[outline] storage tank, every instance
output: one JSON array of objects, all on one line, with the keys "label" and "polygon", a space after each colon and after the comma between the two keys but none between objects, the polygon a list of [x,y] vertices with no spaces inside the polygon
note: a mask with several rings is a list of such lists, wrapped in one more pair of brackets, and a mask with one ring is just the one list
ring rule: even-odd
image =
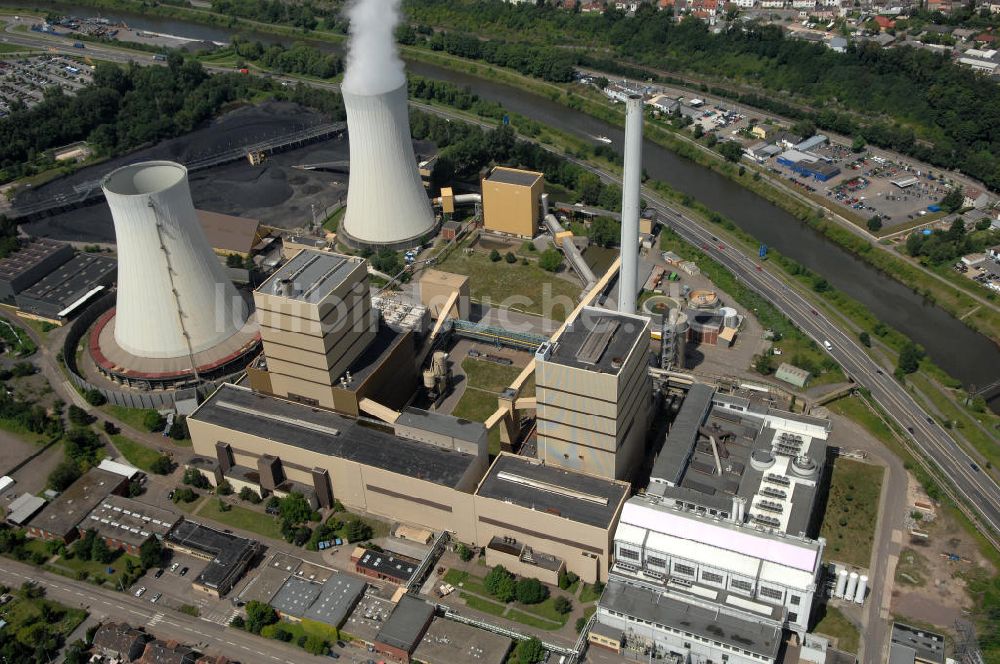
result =
[{"label": "storage tank", "polygon": [[847,586],[845,590],[844,599],[851,601],[855,595],[857,588],[859,576],[857,572],[852,572],[849,574]]},{"label": "storage tank", "polygon": [[867,589],[868,579],[867,575],[860,575],[853,601],[858,604],[863,604],[865,599]]},{"label": "storage tank", "polygon": [[848,571],[843,568],[838,572],[836,585],[834,593],[834,597],[839,598],[843,598],[845,594],[848,582]]},{"label": "storage tank", "polygon": [[735,308],[726,306],[720,309],[720,313],[723,317],[724,321],[724,327],[733,328],[738,328],[738,313]]},{"label": "storage tank", "polygon": [[248,307],[226,276],[222,265],[208,244],[194,209],[187,178],[187,170],[183,165],[167,161],[149,161],[125,166],[111,172],[102,180],[102,187],[112,213],[118,252],[117,298],[113,339],[124,351],[141,358],[171,358],[194,355],[220,344],[241,329],[248,318]]}]

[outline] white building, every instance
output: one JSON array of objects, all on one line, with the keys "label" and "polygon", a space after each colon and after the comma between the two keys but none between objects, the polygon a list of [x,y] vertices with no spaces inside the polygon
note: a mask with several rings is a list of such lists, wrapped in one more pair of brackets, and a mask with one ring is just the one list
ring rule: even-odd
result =
[{"label": "white building", "polygon": [[830,428],[830,422],[752,405],[748,400],[714,394],[708,386],[693,385],[655,463],[646,495],[632,497],[624,506],[614,538],[615,559],[606,591],[597,610],[605,646],[618,636],[626,646],[661,655],[676,653],[689,663],[770,664],[776,660],[784,628],[804,638],[817,592],[825,541],[806,536],[814,529],[813,510]]},{"label": "white building", "polygon": [[761,0],[760,7],[767,9],[777,9],[784,8],[786,4],[785,0]]},{"label": "white building", "polygon": [[734,4],[740,8],[748,9],[752,9],[756,4],[756,0],[735,0]]}]

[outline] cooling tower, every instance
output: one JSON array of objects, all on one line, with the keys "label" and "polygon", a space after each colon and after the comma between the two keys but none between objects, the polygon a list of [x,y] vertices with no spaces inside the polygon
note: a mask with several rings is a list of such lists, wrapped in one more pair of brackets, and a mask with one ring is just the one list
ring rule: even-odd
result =
[{"label": "cooling tower", "polygon": [[357,247],[384,247],[399,249],[414,246],[425,236],[434,231],[435,219],[418,171],[410,134],[407,106],[406,82],[390,91],[378,94],[361,94],[341,88],[347,114],[350,154],[350,172],[346,214],[341,229],[341,235],[348,244]]},{"label": "cooling tower", "polygon": [[104,178],[102,187],[112,212],[118,249],[118,279],[114,340],[124,351],[141,358],[171,358],[194,355],[215,346],[235,334],[247,320],[247,307],[225,275],[222,265],[207,243],[195,213],[184,166],[173,162],[153,161],[121,167]]},{"label": "cooling tower", "polygon": [[643,102],[641,95],[630,95],[626,101],[626,114],[622,197],[621,236],[620,248],[622,255],[619,284],[618,310],[620,313],[635,314],[637,308],[639,233],[640,197],[642,164]]}]

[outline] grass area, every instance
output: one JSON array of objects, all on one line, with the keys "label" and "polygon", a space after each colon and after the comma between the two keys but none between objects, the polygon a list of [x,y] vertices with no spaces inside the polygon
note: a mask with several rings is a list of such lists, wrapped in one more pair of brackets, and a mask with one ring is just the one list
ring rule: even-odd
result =
[{"label": "grass area", "polygon": [[920,553],[910,548],[906,548],[901,551],[895,573],[895,583],[907,586],[922,587],[926,584],[928,572],[928,567],[926,558]]},{"label": "grass area", "polygon": [[580,603],[584,604],[598,600],[603,591],[603,587],[599,589],[594,585],[590,584],[584,584],[580,594],[579,601]]},{"label": "grass area", "polygon": [[153,409],[140,409],[132,408],[110,404],[106,404],[100,408],[119,421],[139,431],[149,431],[144,423],[144,417]]},{"label": "grass area", "polygon": [[550,631],[558,630],[565,624],[565,620],[562,622],[556,623],[536,615],[515,609],[511,609],[505,617],[509,619],[534,628]]},{"label": "grass area", "polygon": [[481,612],[496,616],[501,616],[506,609],[506,606],[495,602],[483,599],[477,596],[464,592],[460,592],[460,598],[465,602],[468,607]]},{"label": "grass area", "polygon": [[49,333],[58,327],[52,323],[45,321],[37,320],[29,318],[22,318],[23,323],[35,331],[40,336],[44,339],[46,339]]},{"label": "grass area", "polygon": [[19,45],[0,42],[0,54],[6,53],[27,52],[36,52],[31,47]]},{"label": "grass area", "polygon": [[837,639],[837,648],[854,654],[858,652],[859,641],[860,637],[858,629],[835,607],[826,606],[825,614],[815,626],[812,631]]},{"label": "grass area", "polygon": [[568,618],[568,614],[559,613],[554,606],[555,596],[551,596],[539,604],[529,605],[518,604],[518,608],[522,610],[550,621],[564,625]]},{"label": "grass area", "polygon": [[214,496],[207,496],[199,494],[197,499],[189,503],[182,502],[174,503],[175,507],[189,514],[192,514],[196,512],[203,502],[208,499],[214,498]]},{"label": "grass area", "polygon": [[44,435],[35,433],[31,431],[26,427],[20,423],[8,419],[0,418],[0,430],[5,431],[33,444],[44,444],[51,439]]},{"label": "grass area", "polygon": [[[492,392],[499,393],[510,385],[522,371],[521,367],[503,365],[488,361],[472,358],[467,358],[462,361],[461,366],[467,377],[468,386]],[[534,392],[534,377],[532,376],[526,383],[521,392],[522,396],[531,396]]]},{"label": "grass area", "polygon": [[322,225],[325,230],[332,232],[336,232],[343,217],[346,211],[346,205],[337,210],[324,221]]},{"label": "grass area", "polygon": [[355,519],[366,523],[372,530],[372,539],[382,538],[388,536],[390,531],[390,524],[384,521],[370,517],[366,517],[349,512],[339,512],[329,518],[344,521],[344,526],[335,532],[335,537],[339,537],[346,542],[348,539],[346,532],[346,524],[350,521]]},{"label": "grass area", "polygon": [[523,265],[519,263],[509,264],[504,261],[491,262],[487,254],[477,251],[466,253],[467,243],[463,243],[450,253],[444,261],[434,267],[441,270],[470,276],[471,297],[478,301],[487,301],[493,305],[518,311],[543,315],[557,321],[563,321],[574,308],[581,290],[579,285],[545,271],[533,263]]},{"label": "grass area", "polygon": [[[231,505],[227,511],[223,512],[219,510],[219,500],[212,496],[207,496],[207,502],[197,514],[197,518],[206,518],[216,521],[232,528],[246,530],[267,538],[278,539],[283,539],[279,522],[275,517],[235,505]],[[190,504],[195,505],[197,501]]]},{"label": "grass area", "polygon": [[824,551],[824,558],[868,568],[878,515],[879,502],[885,468],[862,463],[844,458],[838,458],[834,463],[828,497],[820,534],[827,539],[828,545]]},{"label": "grass area", "polygon": [[[496,394],[491,393],[473,388],[468,388],[464,393],[452,413],[453,416],[479,422],[483,422],[496,411],[498,403]],[[488,431],[489,454],[498,455],[500,451],[500,432],[498,426]]]},{"label": "grass area", "polygon": [[86,578],[90,582],[102,585],[106,582],[113,587],[116,583],[118,578],[126,572],[129,560],[137,567],[141,564],[137,557],[126,554],[120,554],[113,562],[105,564],[94,561],[86,561],[75,557],[71,558],[60,558],[45,565],[45,569],[74,579]]},{"label": "grass area", "polygon": [[466,591],[485,597],[489,597],[489,593],[483,584],[483,578],[471,574],[460,570],[449,569],[444,578],[444,582]]},{"label": "grass area", "polygon": [[[66,606],[50,599],[27,599],[18,597],[0,609],[0,616],[7,624],[4,629],[4,637],[12,639],[26,637],[30,638],[32,625],[43,624],[49,634],[67,637],[85,620],[88,614],[85,610]],[[48,609],[47,617],[43,617],[43,605]],[[25,645],[36,645],[27,643]]]},{"label": "grass area", "polygon": [[[302,636],[315,636],[331,644],[335,644],[340,637],[339,631],[336,627],[308,619],[304,619],[300,622],[282,621],[270,627],[279,627],[285,631],[292,634],[291,642],[294,643]],[[265,628],[261,635],[272,638],[269,633],[269,628]]]},{"label": "grass area", "polygon": [[111,436],[111,439],[116,449],[133,465],[149,473],[152,465],[161,455],[155,450],[149,448],[119,433]]}]

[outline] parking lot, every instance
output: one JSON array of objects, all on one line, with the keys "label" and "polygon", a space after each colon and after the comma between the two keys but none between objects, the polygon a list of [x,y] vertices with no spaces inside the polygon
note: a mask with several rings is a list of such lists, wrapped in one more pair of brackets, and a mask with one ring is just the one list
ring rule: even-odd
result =
[{"label": "parking lot", "polygon": [[[140,597],[165,609],[178,610],[184,605],[198,607],[199,617],[221,624],[227,624],[237,610],[228,599],[216,599],[203,592],[196,591],[192,586],[192,582],[205,567],[207,561],[166,549],[164,567],[151,569],[128,590],[135,595],[141,588],[145,588]],[[158,569],[164,569],[158,578]]]},{"label": "parking lot", "polygon": [[67,94],[73,94],[92,81],[91,67],[64,56],[50,55],[41,55],[36,57],[0,60],[0,118],[8,115],[12,106],[18,102],[23,103],[30,108],[43,100],[45,90],[54,86],[61,88]]}]

